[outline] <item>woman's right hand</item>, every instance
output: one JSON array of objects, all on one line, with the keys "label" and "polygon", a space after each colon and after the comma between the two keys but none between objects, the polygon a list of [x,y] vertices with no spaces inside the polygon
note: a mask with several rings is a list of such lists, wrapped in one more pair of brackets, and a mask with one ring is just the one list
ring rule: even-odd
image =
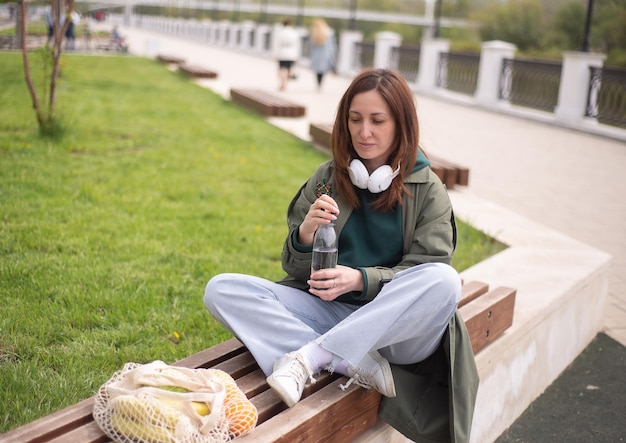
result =
[{"label": "woman's right hand", "polygon": [[298,241],[301,245],[308,246],[312,245],[314,234],[320,224],[326,224],[336,220],[339,213],[339,209],[337,204],[333,198],[325,194],[323,194],[311,204],[308,212],[299,228],[298,237]]}]

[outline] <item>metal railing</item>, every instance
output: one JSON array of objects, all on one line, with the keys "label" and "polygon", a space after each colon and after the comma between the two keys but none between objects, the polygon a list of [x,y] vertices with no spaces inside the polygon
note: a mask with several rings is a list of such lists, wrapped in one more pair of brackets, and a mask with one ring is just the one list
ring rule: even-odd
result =
[{"label": "metal railing", "polygon": [[518,59],[504,59],[501,74],[499,97],[515,105],[553,112],[558,102],[558,98],[562,65],[558,62]]},{"label": "metal railing", "polygon": [[477,86],[480,55],[472,53],[460,53],[449,52],[440,54],[436,81],[438,86],[453,91],[470,95],[474,95]]},{"label": "metal railing", "polygon": [[399,71],[408,82],[416,82],[419,69],[420,53],[420,46],[402,46],[392,48],[390,65],[395,69]]},{"label": "metal railing", "polygon": [[610,67],[590,67],[590,75],[589,90],[586,111],[586,116],[595,118],[601,123],[626,128],[626,68]]},{"label": "metal railing", "polygon": [[374,62],[374,56],[375,42],[357,42],[355,44],[354,59],[352,65],[354,69],[358,71],[366,67],[372,67]]},{"label": "metal railing", "polygon": [[[554,114],[559,101],[562,62],[521,59],[504,59],[501,66],[499,84],[493,85],[499,99],[516,106],[531,108]],[[626,129],[626,69],[606,66],[600,68],[591,68],[589,85],[583,86],[582,96],[587,95],[586,109],[579,105],[581,122],[585,117],[596,119],[599,123]],[[436,69],[434,81],[438,87],[468,95],[476,95],[480,58],[480,54],[453,53],[445,52],[437,56]],[[139,22],[148,29],[179,35],[191,36],[219,44],[237,45],[224,37],[227,31],[222,23],[198,22],[199,30],[189,21],[170,18],[143,18]],[[380,61],[388,67],[398,69],[409,83],[416,83],[421,69],[434,69],[429,66],[420,66],[420,60],[424,55],[421,47],[402,46],[393,48],[381,46],[387,50],[388,60]],[[349,53],[347,72],[357,72],[365,67],[374,66],[376,43],[359,41],[354,43]],[[270,53],[272,33],[270,28],[264,27],[242,39],[243,31],[236,28],[230,32],[242,32],[237,40],[243,43],[247,51],[254,50],[266,55]],[[308,39],[304,35],[302,41],[304,57],[308,52]],[[555,114],[557,121],[564,116]],[[427,90],[435,87],[426,85]],[[124,16],[115,18],[121,21]],[[422,84],[414,86],[425,88]]]}]

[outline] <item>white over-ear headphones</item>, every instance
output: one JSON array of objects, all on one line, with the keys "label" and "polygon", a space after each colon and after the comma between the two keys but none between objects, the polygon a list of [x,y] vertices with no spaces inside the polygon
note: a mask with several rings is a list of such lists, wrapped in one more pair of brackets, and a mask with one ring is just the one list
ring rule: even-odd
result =
[{"label": "white over-ear headphones", "polygon": [[370,176],[364,164],[359,159],[353,159],[350,164],[348,171],[351,180],[354,185],[361,189],[367,189],[373,193],[379,193],[384,191],[389,188],[394,178],[399,174],[400,166],[394,172],[388,164],[377,168]]}]

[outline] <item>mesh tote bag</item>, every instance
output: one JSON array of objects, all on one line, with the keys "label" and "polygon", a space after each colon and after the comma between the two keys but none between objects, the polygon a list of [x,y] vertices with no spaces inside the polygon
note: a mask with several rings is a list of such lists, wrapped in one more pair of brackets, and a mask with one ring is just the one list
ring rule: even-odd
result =
[{"label": "mesh tote bag", "polygon": [[226,442],[251,431],[255,427],[258,417],[257,410],[226,372],[215,369],[193,369],[169,366],[159,360],[148,364],[127,363],[122,370],[118,371],[98,390],[93,412],[94,419],[106,435],[116,442],[141,443],[209,443]]}]

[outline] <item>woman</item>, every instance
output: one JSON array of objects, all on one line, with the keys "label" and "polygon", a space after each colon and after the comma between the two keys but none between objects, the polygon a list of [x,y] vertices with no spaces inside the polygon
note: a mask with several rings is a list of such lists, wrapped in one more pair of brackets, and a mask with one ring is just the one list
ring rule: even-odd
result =
[{"label": "woman", "polygon": [[[347,375],[352,383],[375,389],[391,400],[396,396],[396,386],[390,363],[406,369],[427,360],[446,344],[458,345],[450,325],[456,325],[466,332],[455,314],[461,287],[459,275],[450,265],[456,238],[453,214],[446,189],[430,169],[428,160],[418,148],[418,126],[413,94],[401,75],[389,70],[368,68],[355,78],[340,101],[332,136],[333,159],[322,164],[297,193],[288,208],[289,233],[283,247],[282,264],[289,277],[277,283],[256,277],[236,274],[220,274],[207,283],[204,301],[211,314],[229,329],[244,343],[268,377],[267,382],[290,408],[299,401],[307,381],[314,382],[314,375],[323,370]],[[316,227],[335,221],[339,244],[338,267],[311,272],[311,246]],[[397,390],[403,401],[388,408],[394,413],[390,423],[407,435],[396,417],[400,409],[412,423],[416,408],[406,403],[420,397],[402,387]],[[465,427],[470,425],[474,396],[470,394],[462,420]],[[475,368],[470,348],[471,363],[466,362],[471,376]],[[452,373],[452,369],[443,368],[443,375]],[[448,398],[446,379],[444,401]],[[476,392],[474,384],[467,390]]]},{"label": "woman", "polygon": [[275,45],[275,56],[278,60],[279,68],[279,88],[281,91],[285,90],[288,81],[292,75],[291,71],[294,63],[300,58],[300,37],[298,33],[293,27],[290,19],[285,19],[282,24],[282,28],[277,31]]},{"label": "woman", "polygon": [[310,30],[310,66],[316,76],[318,90],[320,90],[325,73],[335,69],[336,57],[336,43],[334,35],[332,31],[323,19],[318,18],[313,20]]}]

